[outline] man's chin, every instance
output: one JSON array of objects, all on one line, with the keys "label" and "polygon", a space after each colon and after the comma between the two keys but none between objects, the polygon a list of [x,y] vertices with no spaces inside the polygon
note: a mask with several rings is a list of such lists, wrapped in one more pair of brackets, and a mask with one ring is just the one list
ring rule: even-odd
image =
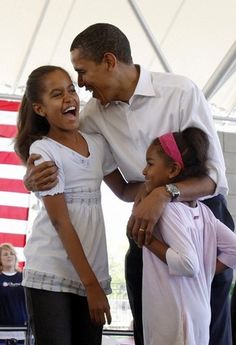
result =
[{"label": "man's chin", "polygon": [[107,100],[103,100],[105,99],[101,97],[100,94],[94,91],[92,93],[92,97],[98,100],[99,102],[100,100],[101,105],[105,105],[109,102]]},{"label": "man's chin", "polygon": [[102,106],[106,106],[109,102],[106,100],[97,98],[100,102]]},{"label": "man's chin", "polygon": [[92,92],[92,97],[96,99],[102,103],[102,101],[99,96],[97,96],[95,92]]}]

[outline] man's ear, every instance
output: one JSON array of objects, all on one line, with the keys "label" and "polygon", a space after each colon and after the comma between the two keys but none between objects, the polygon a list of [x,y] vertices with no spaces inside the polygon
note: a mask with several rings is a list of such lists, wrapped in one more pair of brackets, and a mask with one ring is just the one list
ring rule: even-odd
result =
[{"label": "man's ear", "polygon": [[46,115],[43,110],[43,106],[39,103],[33,103],[33,109],[35,112],[37,114],[43,117],[47,116]]},{"label": "man's ear", "polygon": [[103,59],[103,60],[106,64],[108,69],[109,70],[113,69],[117,63],[117,61],[116,57],[113,53],[107,52],[109,53],[105,53]]},{"label": "man's ear", "polygon": [[177,162],[173,162],[169,173],[169,178],[172,179],[175,177],[177,177],[180,173],[182,169],[181,165],[179,165],[181,164]]}]

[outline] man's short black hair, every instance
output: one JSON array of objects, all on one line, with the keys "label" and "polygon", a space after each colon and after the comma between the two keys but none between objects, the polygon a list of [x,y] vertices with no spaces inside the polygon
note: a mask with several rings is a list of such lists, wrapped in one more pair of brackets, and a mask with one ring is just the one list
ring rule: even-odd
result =
[{"label": "man's short black hair", "polygon": [[123,32],[118,28],[112,24],[104,23],[97,23],[86,28],[86,29],[76,36],[71,45],[70,50],[79,49],[83,57],[99,63],[103,60],[104,54],[109,52],[114,54],[119,61],[128,64],[132,64],[132,58],[131,53],[130,44],[127,38]]}]

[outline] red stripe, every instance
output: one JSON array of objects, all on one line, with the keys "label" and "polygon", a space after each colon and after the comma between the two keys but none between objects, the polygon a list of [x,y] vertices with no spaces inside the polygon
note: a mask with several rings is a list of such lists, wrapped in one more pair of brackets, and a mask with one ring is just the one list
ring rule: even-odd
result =
[{"label": "red stripe", "polygon": [[20,270],[24,270],[23,269],[25,265],[25,262],[18,262],[18,266]]},{"label": "red stripe", "polygon": [[[19,207],[0,205],[0,218],[9,219],[24,220],[28,219],[29,208],[25,207]],[[0,191],[10,192],[25,193],[29,193],[25,188],[22,180],[16,179],[8,179],[0,178]],[[4,229],[0,229],[0,243],[5,242],[10,242],[13,246],[21,248],[25,246],[26,240],[26,235],[18,234],[17,233],[18,230],[16,225],[15,234],[3,233]],[[0,152],[0,164],[8,164],[10,169],[14,169],[14,165],[18,165],[22,164],[20,160],[14,152]],[[17,133],[17,129],[16,125],[8,125],[0,124],[0,138],[14,138]],[[16,112],[19,110],[20,102],[0,100],[0,111]],[[20,262],[20,266],[23,267],[24,266],[24,262]],[[9,118],[12,116],[9,114]],[[4,202],[2,199],[0,202]]]},{"label": "red stripe", "polygon": [[0,210],[0,218],[11,219],[24,220],[28,220],[28,218],[29,208],[23,207],[11,206],[7,206],[1,205]]},{"label": "red stripe", "polygon": [[1,110],[12,111],[16,111],[14,112],[18,111],[20,103],[20,102],[11,101],[1,100],[0,101],[0,108]]},{"label": "red stripe", "polygon": [[17,133],[17,129],[16,125],[10,125],[0,124],[0,137],[7,138],[13,138],[15,137]]},{"label": "red stripe", "polygon": [[22,165],[22,163],[18,156],[14,153],[16,152],[0,152],[0,163],[3,164],[21,165]]},{"label": "red stripe", "polygon": [[26,235],[12,234],[4,233],[0,233],[0,243],[5,243],[3,242],[11,243],[13,246],[18,247],[24,247],[24,246],[26,242]]},{"label": "red stripe", "polygon": [[12,179],[8,179],[0,178],[0,190],[3,191],[9,192],[24,193],[29,193],[29,191],[27,191],[24,185],[22,180]]}]

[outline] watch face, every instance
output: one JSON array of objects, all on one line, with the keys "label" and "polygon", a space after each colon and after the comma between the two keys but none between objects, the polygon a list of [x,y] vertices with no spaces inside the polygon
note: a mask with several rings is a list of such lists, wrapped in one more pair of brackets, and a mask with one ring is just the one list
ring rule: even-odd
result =
[{"label": "watch face", "polygon": [[172,201],[178,197],[180,196],[180,192],[176,185],[172,184],[167,184],[166,186],[166,190],[170,193],[171,197],[171,201]]},{"label": "watch face", "polygon": [[178,188],[174,185],[172,185],[172,192],[175,194],[179,194],[179,192]]}]

